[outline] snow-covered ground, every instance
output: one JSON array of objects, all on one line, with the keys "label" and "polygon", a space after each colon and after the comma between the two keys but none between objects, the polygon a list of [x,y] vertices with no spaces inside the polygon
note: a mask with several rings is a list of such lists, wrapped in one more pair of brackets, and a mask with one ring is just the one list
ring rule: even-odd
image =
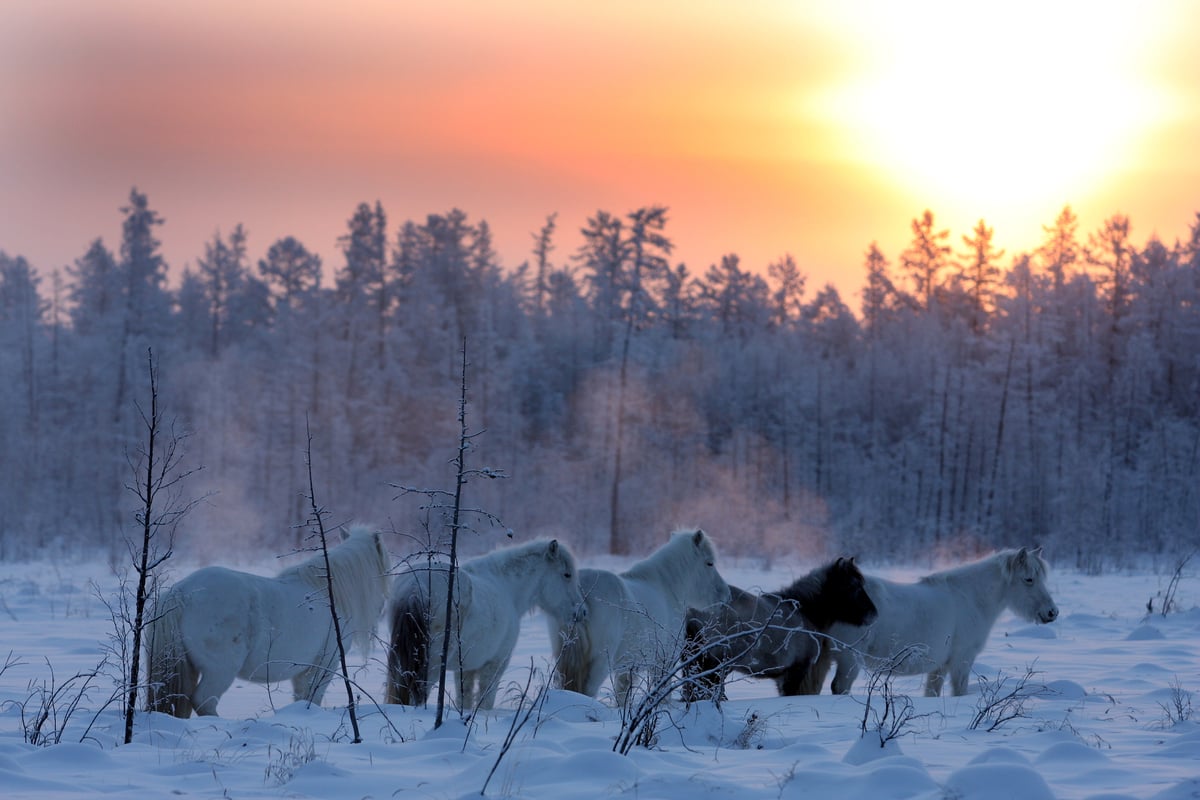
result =
[{"label": "snow-covered ground", "polygon": [[[353,744],[341,686],[332,684],[322,709],[290,702],[289,686],[265,687],[239,681],[220,703],[221,718],[178,720],[162,715],[138,714],[133,744],[124,746],[119,702],[105,707],[113,691],[112,679],[101,675],[82,698],[72,677],[93,670],[111,643],[111,611],[119,582],[105,566],[47,564],[0,564],[0,659],[11,655],[0,679],[0,792],[4,798],[169,797],[459,798],[485,796],[553,799],[616,797],[692,800],[806,798],[1023,798],[1197,798],[1200,794],[1200,578],[1191,573],[1177,587],[1181,612],[1147,616],[1146,602],[1166,589],[1169,576],[1146,573],[1091,576],[1055,570],[1049,582],[1063,616],[1051,626],[1030,626],[1005,612],[974,668],[989,683],[1007,677],[1006,691],[1031,670],[1026,687],[1042,687],[1017,716],[989,732],[990,720],[971,729],[984,694],[976,681],[967,697],[924,698],[919,678],[897,678],[894,690],[911,698],[915,716],[884,749],[874,731],[860,737],[867,681],[862,674],[851,696],[779,698],[770,682],[742,680],[729,685],[730,700],[719,711],[710,704],[672,707],[652,748],[635,747],[626,757],[612,752],[621,717],[608,700],[551,691],[537,714],[514,730],[516,689],[526,684],[531,664],[543,674],[550,650],[543,616],[528,616],[508,675],[513,687],[498,709],[465,723],[456,716],[434,732],[434,710],[375,705],[363,697],[359,720],[363,743]],[[811,563],[767,572],[746,563],[723,566],[727,579],[742,586],[775,590],[809,569]],[[53,712],[40,728],[44,736],[63,731],[61,744],[43,748],[26,742],[26,732],[43,708]],[[356,679],[380,699],[383,675],[379,648]],[[867,569],[898,580],[916,577],[914,570]],[[1185,722],[1189,701],[1198,712]],[[175,563],[177,577],[190,570]]]}]

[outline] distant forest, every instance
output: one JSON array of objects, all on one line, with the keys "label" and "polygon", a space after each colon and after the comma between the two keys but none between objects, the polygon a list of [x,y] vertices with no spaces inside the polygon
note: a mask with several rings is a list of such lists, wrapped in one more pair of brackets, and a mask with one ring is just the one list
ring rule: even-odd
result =
[{"label": "distant forest", "polygon": [[177,550],[213,560],[293,548],[309,511],[306,453],[310,448],[316,492],[331,524],[351,520],[397,531],[394,553],[444,531],[442,512],[396,486],[453,489],[462,362],[466,351],[467,467],[504,473],[498,480],[476,476],[466,485],[465,504],[495,517],[473,516],[466,549],[488,550],[506,537],[558,536],[583,554],[645,554],[681,524],[705,527],[726,553],[771,559],[853,554],[872,562],[966,558],[1000,546],[1041,545],[1056,564],[1097,570],[1148,558],[1170,563],[1200,542],[1200,214],[1185,241],[1132,241],[1129,218],[1115,214],[1094,232],[1081,232],[1069,206],[1049,225],[1036,251],[1005,255],[985,223],[954,237],[927,211],[912,221],[910,245],[897,255],[867,246],[856,309],[831,286],[811,287],[795,258],[747,266],[731,253],[700,272],[673,261],[667,208],[648,206],[620,216],[599,210],[580,231],[559,231],[553,214],[531,235],[528,261],[514,268],[500,266],[488,225],[457,209],[391,226],[380,203],[357,206],[341,239],[342,263],[326,264],[295,237],[276,240],[255,260],[242,227],[214,235],[171,287],[157,234],[165,220],[135,188],[124,208],[121,242],[96,241],[68,267],[46,270],[0,250],[0,558],[99,552],[122,560],[138,503],[128,485],[149,399],[149,351],[159,371],[159,399],[183,454],[180,498],[201,500],[179,524]]}]

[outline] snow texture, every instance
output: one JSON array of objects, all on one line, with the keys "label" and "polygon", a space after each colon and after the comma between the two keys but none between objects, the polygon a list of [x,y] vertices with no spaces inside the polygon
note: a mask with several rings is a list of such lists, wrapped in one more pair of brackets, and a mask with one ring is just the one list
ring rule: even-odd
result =
[{"label": "snow texture", "polygon": [[[981,697],[977,682],[965,697],[924,698],[919,677],[897,679],[893,690],[911,696],[916,715],[900,736],[881,747],[873,732],[860,736],[866,681],[860,681],[851,696],[778,697],[769,681],[734,680],[724,706],[672,704],[658,726],[656,744],[621,757],[611,749],[622,722],[606,690],[598,700],[555,690],[504,748],[532,664],[534,692],[541,684],[550,652],[545,618],[528,615],[497,709],[464,721],[456,712],[434,731],[434,710],[375,705],[383,690],[380,648],[359,672],[361,744],[352,744],[344,698],[332,687],[322,708],[290,702],[289,688],[239,683],[220,701],[221,718],[179,720],[160,714],[138,714],[133,744],[123,746],[120,701],[107,703],[114,686],[111,675],[100,675],[70,713],[74,675],[93,670],[111,641],[110,603],[119,583],[104,566],[40,562],[0,564],[0,616],[9,665],[0,676],[0,789],[6,798],[292,797],[459,798],[485,796],[561,799],[612,797],[676,800],[797,800],[801,798],[985,800],[1058,798],[1183,800],[1200,794],[1200,723],[1186,717],[1188,693],[1200,690],[1200,615],[1195,578],[1179,586],[1181,612],[1145,619],[1146,599],[1162,589],[1166,578],[1151,573],[1094,575],[1054,571],[1049,582],[1063,616],[1051,627],[1032,629],[1007,613],[1000,618],[975,670],[990,680],[1018,680],[1031,669],[1034,691],[1022,714],[990,732],[969,726]],[[749,588],[776,589],[813,565],[799,564],[766,572],[743,562],[723,569],[727,579]],[[25,732],[43,705],[41,691],[65,686],[41,732],[64,734],[56,746],[27,743]],[[918,572],[884,568],[876,573],[907,580]]]}]

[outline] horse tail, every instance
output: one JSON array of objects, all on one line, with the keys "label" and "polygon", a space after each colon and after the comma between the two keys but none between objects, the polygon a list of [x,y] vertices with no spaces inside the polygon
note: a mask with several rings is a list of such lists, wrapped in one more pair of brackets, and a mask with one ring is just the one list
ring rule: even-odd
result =
[{"label": "horse tail", "polygon": [[187,719],[193,711],[192,696],[198,684],[198,671],[187,653],[182,634],[182,605],[174,598],[173,593],[168,593],[164,602],[158,606],[147,628],[148,641],[147,650],[147,673],[148,679],[147,710],[173,714],[176,718]]},{"label": "horse tail", "polygon": [[557,681],[560,688],[580,693],[586,693],[589,681],[592,644],[589,628],[589,620],[585,618],[574,622],[560,622],[556,631],[552,635],[552,645],[555,657]]},{"label": "horse tail", "polygon": [[427,700],[429,692],[430,638],[429,616],[430,608],[427,597],[414,586],[407,596],[394,600],[391,610],[391,645],[388,652],[386,703],[414,706],[423,705]]}]

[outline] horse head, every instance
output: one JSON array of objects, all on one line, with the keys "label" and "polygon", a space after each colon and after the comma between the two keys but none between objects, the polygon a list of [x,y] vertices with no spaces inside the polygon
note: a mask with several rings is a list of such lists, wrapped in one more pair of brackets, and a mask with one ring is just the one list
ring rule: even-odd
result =
[{"label": "horse head", "polygon": [[555,539],[546,543],[543,555],[545,560],[545,574],[539,584],[539,606],[557,619],[570,619],[577,622],[585,618],[587,614],[587,607],[579,583],[576,561],[570,550]]},{"label": "horse head", "polygon": [[868,625],[878,617],[878,610],[866,589],[864,576],[852,557],[848,558],[839,557],[834,561],[828,574],[825,587],[835,603],[840,606],[840,617],[850,625]]},{"label": "horse head", "polygon": [[692,596],[688,598],[690,604],[699,607],[730,601],[731,593],[729,586],[716,568],[716,548],[712,541],[702,529],[695,529],[694,531],[681,534],[690,542],[690,552],[691,558],[687,559],[687,574],[683,576]]},{"label": "horse head", "polygon": [[1058,618],[1059,611],[1053,600],[1045,583],[1048,571],[1046,563],[1042,557],[1040,547],[1032,550],[1023,547],[1016,551],[1003,554],[1003,571],[1008,583],[1008,604],[1014,612],[1026,620],[1037,623],[1049,623]]}]

